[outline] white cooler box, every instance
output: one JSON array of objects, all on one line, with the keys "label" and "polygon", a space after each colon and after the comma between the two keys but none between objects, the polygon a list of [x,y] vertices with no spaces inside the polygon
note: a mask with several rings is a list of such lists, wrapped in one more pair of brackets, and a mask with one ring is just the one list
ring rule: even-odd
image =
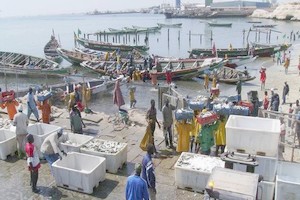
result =
[{"label": "white cooler box", "polygon": [[65,188],[82,192],[90,194],[93,193],[93,188],[98,187],[99,183],[105,180],[106,168],[106,160],[105,158],[74,152],[70,152],[65,158],[64,156],[62,160],[58,160],[53,163],[52,167],[53,171],[53,175],[55,179],[57,185]]},{"label": "white cooler box", "polygon": [[65,133],[63,134],[67,134],[67,138],[68,138],[66,142],[60,144],[62,148],[63,148],[65,152],[80,152],[80,147],[88,142],[94,138],[93,136],[89,136],[80,134],[69,133]]},{"label": "white cooler box", "polygon": [[248,117],[244,116],[230,115],[230,116],[226,124],[226,146],[229,151],[237,152],[237,150],[244,150],[248,154],[257,155],[258,152],[262,152],[265,153],[265,156],[273,157],[277,157],[278,153],[278,147],[280,131],[280,121],[276,119],[270,119],[255,117]]},{"label": "white cooler box", "polygon": [[2,160],[6,160],[8,155],[14,155],[17,149],[17,145],[16,136],[15,132],[9,131],[11,130],[4,129],[0,129],[0,159]]},{"label": "white cooler box", "polygon": [[275,185],[275,200],[299,200],[300,198],[300,173],[299,175],[300,164],[298,163],[285,162],[281,161],[278,165],[276,180]]},{"label": "white cooler box", "polygon": [[106,170],[111,173],[117,173],[119,168],[122,168],[123,164],[127,162],[127,143],[121,143],[114,141],[109,141],[103,140],[96,138],[95,138],[90,141],[81,147],[80,150],[81,153],[84,153],[97,156],[104,157],[106,158]]},{"label": "white cooler box", "polygon": [[183,152],[177,161],[175,165],[175,183],[178,188],[186,189],[195,191],[200,192],[204,192],[207,181],[208,180],[213,168],[218,167],[223,167],[224,169],[224,163],[220,158],[216,157],[212,157],[198,154]]},{"label": "white cooler box", "polygon": [[41,152],[40,151],[41,146],[45,138],[51,134],[52,133],[56,132],[61,129],[61,127],[53,125],[42,123],[38,123],[28,126],[27,130],[29,134],[32,134],[34,138],[34,143],[38,151],[40,159],[41,158],[43,158],[43,156]]},{"label": "white cooler box", "polygon": [[274,196],[275,184],[275,182],[272,182],[262,181],[258,183],[257,198],[257,200],[273,200]]}]

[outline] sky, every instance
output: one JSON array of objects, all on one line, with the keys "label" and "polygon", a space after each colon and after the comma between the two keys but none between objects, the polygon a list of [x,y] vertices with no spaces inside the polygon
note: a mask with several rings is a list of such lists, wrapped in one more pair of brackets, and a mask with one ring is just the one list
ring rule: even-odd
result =
[{"label": "sky", "polygon": [[[17,16],[47,15],[60,14],[79,13],[93,11],[96,9],[100,11],[105,11],[109,10],[113,11],[120,10],[131,9],[146,8],[155,5],[159,5],[163,3],[169,3],[174,6],[176,0],[0,0],[0,17]],[[204,0],[182,0],[182,3],[192,3],[199,2],[204,4]],[[226,0],[215,0],[215,2],[224,1]],[[287,2],[289,0],[277,0],[283,2],[283,1]]]}]

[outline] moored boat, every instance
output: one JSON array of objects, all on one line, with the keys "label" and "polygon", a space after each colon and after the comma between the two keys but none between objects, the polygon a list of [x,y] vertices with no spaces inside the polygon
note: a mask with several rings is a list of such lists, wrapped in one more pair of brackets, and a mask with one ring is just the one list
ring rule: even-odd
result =
[{"label": "moored boat", "polygon": [[220,23],[208,22],[208,25],[212,27],[231,27],[232,25],[232,23]]},{"label": "moored boat", "polygon": [[271,24],[269,25],[253,25],[254,28],[273,28],[278,25],[274,24]]},{"label": "moored boat", "polygon": [[90,54],[82,52],[67,50],[62,48],[58,48],[57,50],[58,54],[66,60],[74,65],[79,65],[81,62],[86,61],[97,60],[104,59],[104,56],[102,55],[97,56],[99,55]]},{"label": "moored boat", "polygon": [[59,63],[63,60],[62,59],[58,53],[57,53],[56,49],[60,47],[60,45],[56,38],[55,37],[54,32],[52,36],[51,34],[51,38],[50,41],[46,44],[44,48],[44,52],[46,59],[48,59],[56,62]]},{"label": "moored boat", "polygon": [[119,50],[122,52],[127,52],[131,51],[135,49],[139,51],[145,52],[146,51],[150,48],[149,47],[144,45],[127,45],[116,43],[99,42],[99,41],[84,39],[85,38],[80,38],[76,36],[76,41],[81,45],[87,48],[88,48],[101,51],[110,51]]},{"label": "moored boat", "polygon": [[117,62],[115,61],[100,61],[102,62],[96,61],[85,61],[79,64],[85,68],[98,73],[102,75],[106,75],[110,73],[111,72],[115,71],[117,66]]},{"label": "moored boat", "polygon": [[67,72],[67,68],[63,68],[58,66],[58,63],[55,62],[50,60],[33,56],[22,54],[21,53],[5,52],[0,51],[0,73],[11,74],[18,74],[28,76],[39,76],[45,74],[49,75],[50,76],[59,76]]},{"label": "moored boat", "polygon": [[157,23],[157,24],[159,27],[172,28],[180,28],[182,25],[182,23],[168,24],[161,23]]}]

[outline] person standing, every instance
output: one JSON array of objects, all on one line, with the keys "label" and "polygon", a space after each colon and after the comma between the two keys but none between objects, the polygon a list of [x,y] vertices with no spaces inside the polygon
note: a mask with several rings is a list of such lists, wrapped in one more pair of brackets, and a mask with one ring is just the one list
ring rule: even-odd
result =
[{"label": "person standing", "polygon": [[42,122],[48,124],[50,124],[50,118],[51,110],[51,106],[48,101],[49,100],[44,100],[41,105],[41,103],[38,103],[38,107],[40,111],[41,109],[42,113]]},{"label": "person standing", "polygon": [[41,149],[40,149],[43,155],[47,161],[50,167],[51,172],[52,174],[52,165],[56,160],[61,159],[62,159],[62,155],[67,156],[67,155],[64,151],[60,149],[60,145],[58,145],[62,142],[64,142],[67,140],[66,136],[63,136],[63,129],[58,130],[58,131],[53,133],[46,137],[41,146]]},{"label": "person standing", "polygon": [[153,100],[150,101],[151,105],[150,109],[148,110],[146,115],[146,119],[148,123],[148,127],[149,126],[152,137],[152,141],[151,143],[153,144],[154,152],[157,153],[156,150],[154,142],[154,134],[156,126],[156,122],[157,124],[160,130],[160,128],[161,128],[159,123],[157,119],[157,112],[155,106],[155,100],[151,99]]},{"label": "person standing", "polygon": [[10,120],[13,120],[15,114],[17,113],[16,106],[20,105],[19,104],[15,99],[9,99],[9,100],[2,104],[1,107],[3,109],[7,108],[7,110],[8,116]]},{"label": "person standing", "polygon": [[141,178],[140,176],[142,168],[143,167],[139,164],[136,164],[135,169],[135,174],[130,176],[127,178],[126,189],[126,200],[149,200],[149,196],[148,189],[146,181]]},{"label": "person standing", "polygon": [[38,171],[40,167],[41,167],[38,153],[34,144],[34,137],[30,134],[28,135],[27,136],[27,142],[25,148],[26,153],[27,157],[27,162],[28,168],[30,172],[30,181],[32,189],[32,192],[37,193],[39,193],[40,190],[36,187],[38,179]]},{"label": "person standing", "polygon": [[25,145],[25,140],[27,133],[27,129],[29,122],[27,115],[23,113],[23,109],[22,105],[19,105],[18,109],[18,113],[14,115],[13,121],[13,125],[16,126],[16,136],[18,147],[18,156],[20,159],[24,157]]},{"label": "person standing", "polygon": [[298,65],[299,75],[300,77],[300,55],[299,57],[299,64]]},{"label": "person standing", "polygon": [[154,171],[154,168],[152,160],[152,156],[154,152],[154,147],[152,144],[148,144],[147,147],[147,154],[143,157],[142,164],[142,177],[146,182],[148,187],[150,198],[151,200],[155,200],[156,198],[156,179]]},{"label": "person standing", "polygon": [[282,64],[281,61],[281,53],[279,50],[276,54],[277,65],[281,65]]},{"label": "person standing", "polygon": [[166,99],[165,102],[165,104],[162,109],[163,119],[163,128],[165,140],[165,144],[167,148],[168,147],[173,148],[172,136],[172,132],[173,116],[172,111],[176,109],[178,104],[178,100],[177,99],[176,106],[176,107],[170,104],[168,99]]},{"label": "person standing", "polygon": [[225,148],[226,144],[226,131],[225,127],[226,123],[226,120],[224,115],[220,115],[220,118],[217,130],[215,132],[216,153],[215,157],[216,156],[218,156],[219,148],[221,149],[221,154],[224,153]]},{"label": "person standing", "polygon": [[135,95],[135,87],[131,87],[129,92],[130,102],[130,108],[135,108],[135,105],[137,101],[136,102]]},{"label": "person standing", "polygon": [[261,89],[262,90],[266,89],[265,88],[266,76],[266,71],[264,67],[263,66],[259,72],[260,72]]},{"label": "person standing", "polygon": [[172,74],[171,70],[167,70],[166,74],[165,72],[166,80],[167,84],[170,85],[172,81]]},{"label": "person standing", "polygon": [[263,106],[264,109],[267,110],[269,106],[269,100],[268,93],[266,90],[264,93]]},{"label": "person standing", "polygon": [[207,92],[208,91],[209,83],[209,76],[206,74],[204,74],[204,88]]},{"label": "person standing", "polygon": [[289,84],[288,86],[287,82],[283,83],[285,84],[283,90],[283,94],[282,98],[283,100],[282,104],[285,104],[286,102],[286,97],[289,93]]},{"label": "person standing", "polygon": [[35,100],[34,95],[32,92],[33,92],[33,90],[30,86],[29,91],[27,95],[27,101],[28,111],[27,116],[29,120],[32,113],[33,113],[36,118],[37,122],[39,122],[39,114],[37,108],[37,104]]},{"label": "person standing", "polygon": [[187,123],[187,120],[183,120],[182,122],[178,121],[176,122],[175,126],[177,130],[178,138],[178,140],[176,150],[178,152],[187,152],[189,151],[190,137],[190,133],[192,130],[192,124]]},{"label": "person standing", "polygon": [[113,95],[113,99],[114,105],[115,103],[118,107],[119,110],[122,105],[125,105],[125,103],[120,87],[120,81],[118,78],[117,81],[116,81],[114,90]]},{"label": "person standing", "polygon": [[236,86],[236,89],[238,97],[238,101],[241,101],[241,97],[242,85],[242,81],[239,79]]},{"label": "person standing", "polygon": [[74,133],[83,134],[83,132],[82,127],[85,127],[85,125],[82,119],[81,114],[77,107],[77,105],[75,105],[72,107],[72,111],[70,113],[70,119],[71,131]]}]

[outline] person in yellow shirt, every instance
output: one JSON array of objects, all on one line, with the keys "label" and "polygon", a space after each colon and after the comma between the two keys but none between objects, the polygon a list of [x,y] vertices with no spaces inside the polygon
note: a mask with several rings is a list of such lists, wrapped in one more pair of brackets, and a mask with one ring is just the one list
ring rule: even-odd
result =
[{"label": "person in yellow shirt", "polygon": [[216,151],[216,156],[218,156],[219,150],[220,148],[221,150],[221,154],[225,152],[224,151],[226,144],[226,128],[225,130],[226,119],[224,115],[220,115],[220,118],[217,130],[215,131],[215,135]]},{"label": "person in yellow shirt", "polygon": [[184,120],[182,121],[177,121],[175,125],[176,129],[177,129],[178,137],[178,141],[176,151],[179,152],[188,152],[189,150],[189,143],[190,133],[192,130],[192,125],[186,122],[188,121]]},{"label": "person in yellow shirt", "polygon": [[195,142],[195,153],[197,148],[198,150],[199,142],[194,138],[197,138],[198,135],[200,130],[201,130],[201,124],[198,123],[197,120],[196,116],[199,114],[199,111],[197,110],[194,111],[194,116],[192,120],[192,129],[190,133],[191,139],[190,147],[190,151],[193,152],[193,146]]},{"label": "person in yellow shirt", "polygon": [[216,88],[217,80],[216,74],[215,76],[214,74],[212,81],[212,88]]},{"label": "person in yellow shirt", "polygon": [[209,76],[206,74],[204,74],[204,89],[208,91],[209,83]]},{"label": "person in yellow shirt", "polygon": [[131,87],[129,92],[130,102],[130,108],[134,108],[137,101],[136,102],[135,95],[135,88],[133,87]]}]

